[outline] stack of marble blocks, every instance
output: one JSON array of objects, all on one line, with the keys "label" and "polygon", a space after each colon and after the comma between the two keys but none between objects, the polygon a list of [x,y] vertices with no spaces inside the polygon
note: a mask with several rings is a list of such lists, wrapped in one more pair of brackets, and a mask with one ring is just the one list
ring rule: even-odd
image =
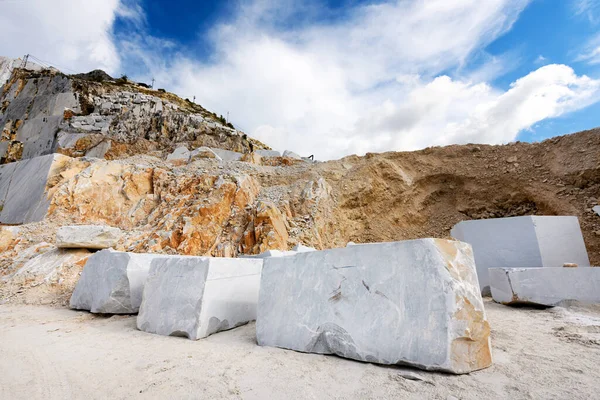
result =
[{"label": "stack of marble blocks", "polygon": [[280,257],[252,258],[222,258],[152,255],[140,255],[104,250],[93,255],[87,263],[71,300],[72,308],[104,313],[138,313],[137,329],[162,335],[187,337],[194,340],[256,320],[257,340],[260,345],[279,347],[304,352],[331,354],[362,361],[384,364],[406,364],[428,370],[437,370],[460,374],[491,366],[490,328],[485,314],[470,244],[437,239],[421,239],[412,241],[359,245],[333,250],[300,252]]},{"label": "stack of marble blocks", "polygon": [[590,268],[590,263],[577,217],[567,216],[526,216],[520,217],[466,221],[461,222],[454,227],[451,233],[454,238],[472,244],[480,286],[484,294],[491,292],[494,301],[505,304],[532,304],[552,306],[573,300],[588,303],[600,303],[600,268]]}]

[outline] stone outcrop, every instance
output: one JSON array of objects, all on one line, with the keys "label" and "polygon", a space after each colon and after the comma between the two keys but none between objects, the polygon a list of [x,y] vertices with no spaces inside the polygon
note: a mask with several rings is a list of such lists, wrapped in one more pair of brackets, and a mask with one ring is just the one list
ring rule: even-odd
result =
[{"label": "stone outcrop", "polygon": [[96,249],[106,249],[111,247],[115,247],[122,236],[122,231],[118,228],[106,226],[92,225],[80,225],[76,226],[64,226],[58,229],[56,236],[56,244],[58,248],[73,248]]},{"label": "stone outcrop", "polygon": [[[20,58],[16,59],[0,56],[0,90],[4,84],[9,81],[14,70],[23,66],[23,60]],[[29,70],[39,71],[45,68],[31,61],[27,61],[25,68]]]},{"label": "stone outcrop", "polygon": [[299,160],[303,159],[302,158],[301,156],[294,152],[289,150],[285,150],[282,156],[284,157],[291,158]]},{"label": "stone outcrop", "polygon": [[480,287],[484,293],[489,293],[489,282],[488,269],[503,267],[509,268],[562,267],[564,263],[575,263],[581,266],[589,266],[590,263],[577,217],[559,216],[526,216],[520,217],[465,221],[456,224],[450,233],[453,237],[472,245],[476,263]]},{"label": "stone outcrop", "polygon": [[18,226],[2,226],[0,229],[0,252],[4,252],[10,250],[14,248],[18,241],[18,236],[20,229]]},{"label": "stone outcrop", "polygon": [[153,260],[152,265],[144,291],[142,304],[137,319],[137,329],[151,333],[169,336],[183,336],[193,340],[203,338],[220,331],[230,329],[255,319],[262,264],[262,260],[194,257],[173,257]]},{"label": "stone outcrop", "polygon": [[147,218],[149,213],[156,207],[158,199],[154,194],[153,180],[154,170],[146,167],[130,164],[124,164],[102,160],[88,161],[80,161],[71,159],[66,171],[59,175],[60,180],[49,191],[50,203],[48,214],[53,217],[61,217],[68,218],[73,222],[79,224],[92,224],[116,226],[122,229],[129,229],[137,225],[141,225]]},{"label": "stone outcrop", "polygon": [[573,300],[585,303],[596,304],[600,303],[600,268],[587,268],[572,267],[568,268],[489,268],[491,290],[494,301],[508,305],[517,305],[528,304],[548,306],[555,306]]},{"label": "stone outcrop", "polygon": [[191,153],[186,146],[180,146],[175,149],[172,153],[167,156],[167,161],[168,161],[175,165],[184,165],[189,163],[191,157]]},{"label": "stone outcrop", "polygon": [[92,253],[84,249],[79,249],[71,250],[55,248],[30,259],[27,263],[14,274],[13,284],[19,281],[37,281],[42,280],[46,282],[56,281],[61,272],[61,268],[70,264],[76,264],[83,260],[87,259]]},{"label": "stone outcrop", "polygon": [[194,161],[198,159],[209,158],[214,159],[218,161],[222,161],[222,158],[218,155],[211,149],[207,147],[201,147],[196,149],[195,149],[191,152],[190,157],[190,161]]},{"label": "stone outcrop", "polygon": [[0,214],[0,224],[19,224],[40,221],[45,217],[51,201],[48,192],[48,184],[70,161],[69,157],[56,154],[51,154],[0,166],[0,203],[2,207]]},{"label": "stone outcrop", "polygon": [[7,67],[0,59],[0,80],[11,70],[10,74],[0,93],[0,158],[3,163],[26,159],[57,152],[74,157],[86,156],[111,159],[136,154],[157,151],[165,157],[176,144],[186,144],[190,149],[205,146],[220,148],[241,154],[268,147],[244,134],[200,106],[171,94],[142,87],[129,82],[114,81],[105,77],[97,81],[84,76],[67,76],[55,70],[45,70],[33,71]]},{"label": "stone outcrop", "polygon": [[0,128],[2,132],[0,139],[0,157],[3,163],[32,158],[53,153],[56,149],[56,136],[64,117],[64,111],[67,107],[75,112],[80,111],[77,95],[73,90],[70,80],[61,74],[48,74],[32,79],[26,79],[17,71],[5,85],[0,96]]},{"label": "stone outcrop", "polygon": [[50,201],[48,216],[78,224],[90,223],[114,226],[124,230],[138,230],[140,235],[132,234],[123,244],[124,248],[134,252],[175,253],[190,255],[206,255],[231,257],[241,254],[254,254],[271,249],[287,250],[289,237],[287,215],[274,203],[257,200],[261,188],[256,179],[244,174],[228,174],[221,176],[217,173],[195,172],[185,173],[181,170],[98,160],[71,160],[72,168],[68,164],[54,182],[48,193]]},{"label": "stone outcrop", "polygon": [[[85,249],[58,249],[45,243],[24,248],[16,257],[10,257],[11,264],[7,271],[14,271],[3,277],[0,272],[0,298],[10,299],[10,301],[22,302],[29,304],[55,304],[66,305],[76,283],[80,272],[91,253]],[[3,257],[0,262],[10,261]]]},{"label": "stone outcrop", "polygon": [[134,314],[138,312],[142,299],[142,295],[152,260],[162,257],[169,257],[164,255],[127,253],[110,250],[99,251],[89,258],[85,266],[71,298],[70,305],[71,309],[87,310],[93,313],[114,314]]},{"label": "stone outcrop", "polygon": [[338,249],[301,253],[291,257],[265,259],[261,281],[257,321],[257,340],[260,345],[281,347],[304,352],[331,354],[372,363],[409,365],[428,370],[437,370],[460,374],[491,366],[490,331],[478,285],[474,260],[470,245],[460,242],[436,239],[422,239],[412,241],[358,245]]}]

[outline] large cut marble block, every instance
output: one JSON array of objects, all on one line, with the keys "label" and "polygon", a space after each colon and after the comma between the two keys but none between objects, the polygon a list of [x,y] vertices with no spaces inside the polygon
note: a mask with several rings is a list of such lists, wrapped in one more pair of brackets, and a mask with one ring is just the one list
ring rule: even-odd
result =
[{"label": "large cut marble block", "polygon": [[119,228],[100,225],[78,225],[74,226],[64,226],[59,228],[56,234],[56,244],[58,248],[74,248],[97,249],[105,249],[116,246],[122,236],[122,232]]},{"label": "large cut marble block", "polygon": [[585,303],[600,303],[600,268],[489,268],[491,292],[495,301],[504,304],[533,304],[549,306],[554,306],[566,301],[573,300]]},{"label": "large cut marble block", "polygon": [[0,214],[0,224],[20,224],[40,221],[45,217],[50,203],[46,190],[47,182],[54,168],[70,158],[56,153],[44,156],[37,157],[0,166],[0,200],[2,207]]},{"label": "large cut marble block", "polygon": [[159,258],[167,258],[172,256],[156,254],[140,254],[115,251],[108,249],[96,253],[88,259],[70,300],[70,307],[74,309],[88,310],[94,313],[119,314],[134,314],[138,312],[142,299],[142,295],[152,260]]},{"label": "large cut marble block", "polygon": [[450,234],[457,239],[472,245],[481,289],[485,293],[489,293],[489,268],[525,268],[548,267],[562,267],[564,263],[575,263],[581,266],[589,266],[590,264],[577,217],[567,216],[526,216],[506,218],[465,221],[456,224]]},{"label": "large cut marble block", "polygon": [[243,155],[244,154],[240,153],[223,149],[217,148],[209,148],[224,161],[240,161]]},{"label": "large cut marble block", "polygon": [[262,266],[263,260],[255,259],[192,257],[181,257],[153,260],[144,292],[137,323],[138,329],[148,332],[168,336],[182,336],[195,340],[206,337],[214,333],[236,327],[256,319],[256,311]]},{"label": "large cut marble block", "polygon": [[288,257],[265,259],[261,281],[256,330],[259,345],[280,347],[303,352],[330,354],[372,363],[409,365],[428,370],[437,370],[460,374],[488,367],[491,363],[490,331],[477,281],[476,271],[470,245],[461,242],[436,239],[421,239],[411,241],[356,245],[344,248],[302,253]]}]

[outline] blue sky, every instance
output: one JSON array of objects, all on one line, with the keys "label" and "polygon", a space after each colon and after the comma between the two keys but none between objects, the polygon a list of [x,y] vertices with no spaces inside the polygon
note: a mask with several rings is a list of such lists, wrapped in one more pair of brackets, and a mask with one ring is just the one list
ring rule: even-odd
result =
[{"label": "blue sky", "polygon": [[44,0],[4,1],[0,25],[20,40],[0,43],[0,54],[15,57],[27,52],[78,71],[101,67],[114,75],[124,74],[145,82],[154,77],[157,85],[189,98],[220,114],[229,114],[234,125],[280,150],[289,149],[323,159],[390,150],[412,150],[434,145],[472,142],[498,144],[518,140],[531,141],[600,126],[600,0],[328,0],[238,0],[234,1],[150,0],[56,0],[53,8]]}]

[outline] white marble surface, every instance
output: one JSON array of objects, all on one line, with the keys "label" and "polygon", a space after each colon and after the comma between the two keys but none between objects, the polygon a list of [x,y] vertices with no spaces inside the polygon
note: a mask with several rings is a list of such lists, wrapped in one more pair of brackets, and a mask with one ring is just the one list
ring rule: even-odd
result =
[{"label": "white marble surface", "polygon": [[549,306],[554,306],[570,300],[593,304],[600,303],[600,268],[585,268],[578,267],[574,268],[493,268],[489,270],[492,296],[495,301],[504,304],[533,304]]},{"label": "white marble surface", "polygon": [[465,373],[491,365],[489,329],[477,281],[476,271],[470,245],[461,242],[433,239],[422,239],[412,241],[359,245],[330,250],[301,253],[288,257],[265,259],[261,283],[257,322],[257,340],[260,345],[281,347],[298,351],[337,355],[362,361],[385,364],[406,364],[425,369]]},{"label": "white marble surface", "polygon": [[168,336],[182,336],[194,340],[206,337],[219,331],[230,329],[256,319],[256,311],[262,264],[262,259],[242,259],[176,256],[171,258],[154,260],[147,280],[137,321],[138,329],[148,332]]},{"label": "white marble surface", "polygon": [[4,165],[0,174],[0,195],[4,195],[4,200],[0,214],[0,224],[20,224],[40,221],[45,217],[50,201],[47,196],[46,187],[49,173],[55,160],[65,156],[56,153]]},{"label": "white marble surface", "polygon": [[142,299],[143,291],[150,267],[151,261],[157,258],[167,258],[172,256],[156,254],[142,254],[119,252],[108,249],[96,253],[88,259],[70,301],[70,308],[90,311],[94,313],[115,314],[134,314],[138,312]]},{"label": "white marble surface", "polygon": [[481,289],[485,293],[489,292],[488,268],[516,268],[561,267],[565,263],[576,263],[581,266],[589,266],[590,264],[577,217],[567,216],[524,216],[518,217],[464,221],[455,225],[451,231],[453,238],[472,244]]}]

